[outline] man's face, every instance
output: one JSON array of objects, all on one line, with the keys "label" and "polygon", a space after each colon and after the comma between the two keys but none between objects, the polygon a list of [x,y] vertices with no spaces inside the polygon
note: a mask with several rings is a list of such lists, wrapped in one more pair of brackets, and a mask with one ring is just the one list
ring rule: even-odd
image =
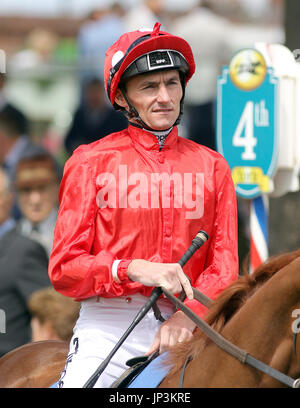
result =
[{"label": "man's face", "polygon": [[9,192],[6,184],[7,182],[3,174],[0,171],[0,225],[7,220],[10,216],[10,212],[11,210],[13,197],[11,192]]},{"label": "man's face", "polygon": [[[167,70],[154,73],[150,73],[139,75],[129,79],[126,84],[126,91],[129,102],[134,106],[143,122],[151,128],[155,130],[164,130],[169,128],[174,124],[180,113],[180,101],[183,95],[179,72],[175,70]],[[125,101],[120,91],[116,94],[116,102],[128,110],[128,106]]]},{"label": "man's face", "polygon": [[20,188],[18,191],[18,199],[20,210],[29,221],[35,224],[41,222],[48,217],[48,216],[57,204],[58,196],[58,191],[59,187],[57,182],[52,182],[45,184],[45,183],[34,186],[29,186],[25,188]]}]

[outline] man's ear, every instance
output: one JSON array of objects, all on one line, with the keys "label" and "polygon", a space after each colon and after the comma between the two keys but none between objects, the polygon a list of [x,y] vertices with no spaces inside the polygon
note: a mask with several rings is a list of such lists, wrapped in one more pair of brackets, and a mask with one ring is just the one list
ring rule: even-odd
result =
[{"label": "man's ear", "polygon": [[117,88],[115,96],[115,102],[121,107],[125,108],[125,110],[129,109],[129,107],[123,95],[123,94],[119,88]]}]

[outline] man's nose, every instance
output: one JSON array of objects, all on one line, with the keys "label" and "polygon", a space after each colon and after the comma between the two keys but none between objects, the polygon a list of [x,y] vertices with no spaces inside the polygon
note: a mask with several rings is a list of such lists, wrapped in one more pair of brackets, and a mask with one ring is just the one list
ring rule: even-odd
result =
[{"label": "man's nose", "polygon": [[32,203],[36,203],[40,202],[41,196],[40,192],[36,190],[32,190],[30,194],[30,200]]},{"label": "man's nose", "polygon": [[168,103],[170,100],[170,96],[167,87],[164,85],[162,85],[159,87],[158,94],[157,98],[158,102],[163,103]]}]

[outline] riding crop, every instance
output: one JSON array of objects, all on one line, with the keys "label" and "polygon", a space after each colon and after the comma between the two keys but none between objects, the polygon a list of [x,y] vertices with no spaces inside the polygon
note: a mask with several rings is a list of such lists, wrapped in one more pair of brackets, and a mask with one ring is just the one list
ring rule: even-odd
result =
[{"label": "riding crop", "polygon": [[[94,373],[85,384],[82,388],[93,388],[93,387],[107,366],[114,355],[123,343],[133,330],[144,317],[156,302],[163,292],[160,287],[156,287],[152,292],[150,296],[145,304],[138,313],[129,327],[112,350],[107,357],[100,365]],[[190,246],[178,262],[182,268],[192,256],[208,239],[208,234],[204,231],[199,231],[195,238],[192,240],[192,244]]]}]

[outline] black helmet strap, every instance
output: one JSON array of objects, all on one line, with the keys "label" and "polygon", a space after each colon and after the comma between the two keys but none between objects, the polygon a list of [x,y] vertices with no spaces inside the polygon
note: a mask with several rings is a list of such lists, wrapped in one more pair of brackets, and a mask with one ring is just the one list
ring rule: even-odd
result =
[{"label": "black helmet strap", "polygon": [[126,92],[126,90],[124,84],[122,84],[121,86],[120,84],[120,89],[125,100],[129,108],[129,111],[124,108],[121,108],[122,111],[128,119],[130,123],[130,120],[137,120],[142,128],[144,128],[148,130],[152,130],[140,117],[138,112],[128,99]]}]

